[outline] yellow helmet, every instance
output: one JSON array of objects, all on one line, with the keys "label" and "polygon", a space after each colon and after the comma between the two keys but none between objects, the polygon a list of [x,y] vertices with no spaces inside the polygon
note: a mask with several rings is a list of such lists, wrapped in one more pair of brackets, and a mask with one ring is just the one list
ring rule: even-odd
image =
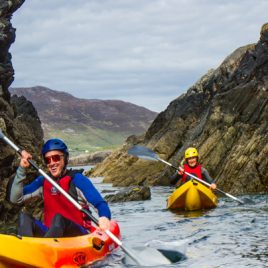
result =
[{"label": "yellow helmet", "polygon": [[191,147],[189,148],[185,151],[185,155],[184,158],[187,159],[193,157],[198,157],[198,152],[196,148]]}]

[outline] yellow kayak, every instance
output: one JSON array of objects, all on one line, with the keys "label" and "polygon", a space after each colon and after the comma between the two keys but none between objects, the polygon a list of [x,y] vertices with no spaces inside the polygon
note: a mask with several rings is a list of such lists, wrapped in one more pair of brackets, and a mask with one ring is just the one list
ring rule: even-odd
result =
[{"label": "yellow kayak", "polygon": [[[60,267],[64,268],[71,267],[82,267],[87,266],[96,261],[103,259],[106,255],[111,253],[118,245],[106,235],[106,233],[96,230],[90,234],[76,237],[54,238],[17,237],[16,236],[0,234],[0,268],[8,267],[12,268],[31,267],[41,267],[45,268]],[[117,237],[120,239],[120,231],[118,225],[115,221],[111,221],[111,227],[110,231]]]},{"label": "yellow kayak", "polygon": [[208,188],[201,183],[194,180],[192,180],[185,183],[174,191],[167,199],[167,209],[183,209],[189,211],[204,209],[213,208],[217,206],[217,196]]}]

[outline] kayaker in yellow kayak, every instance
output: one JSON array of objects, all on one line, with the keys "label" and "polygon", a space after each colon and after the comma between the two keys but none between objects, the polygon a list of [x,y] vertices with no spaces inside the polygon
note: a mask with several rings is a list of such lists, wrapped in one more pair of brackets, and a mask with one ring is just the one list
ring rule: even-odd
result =
[{"label": "kayaker in yellow kayak", "polygon": [[[210,176],[207,170],[199,164],[199,157],[197,149],[192,147],[189,147],[185,152],[184,157],[184,161],[187,162],[183,164],[183,167],[179,167],[179,171],[176,172],[170,179],[171,184],[179,186],[192,179],[189,175],[185,174],[185,171],[211,184],[210,188],[212,189],[216,189],[216,185],[214,181]],[[182,182],[179,184],[180,180]]]},{"label": "kayaker in yellow kayak", "polygon": [[[27,185],[24,185],[23,182],[26,178],[26,170],[30,165],[28,161],[32,156],[26,151],[22,151],[20,163],[13,181],[10,185],[9,194],[10,201],[17,204],[22,204],[26,201],[33,198],[43,198],[44,202],[44,224],[27,213],[21,212],[19,218],[18,234],[22,236],[53,237],[66,237],[77,236],[89,233],[92,229],[91,223],[81,211],[80,211],[71,203],[48,181],[42,176],[38,176],[34,181]],[[111,213],[107,203],[93,185],[89,178],[74,170],[67,170],[69,154],[68,148],[62,140],[58,139],[50,139],[44,145],[42,149],[42,155],[52,178],[83,207],[87,209],[92,206],[97,209],[99,216],[99,228],[102,230],[108,230],[110,226]]]}]

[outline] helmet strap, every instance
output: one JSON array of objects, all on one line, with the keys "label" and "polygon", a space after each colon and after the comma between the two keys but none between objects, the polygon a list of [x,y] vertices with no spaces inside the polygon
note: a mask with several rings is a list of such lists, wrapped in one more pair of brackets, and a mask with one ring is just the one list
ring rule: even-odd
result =
[{"label": "helmet strap", "polygon": [[68,164],[69,159],[69,155],[65,153],[64,156],[64,160],[65,166],[64,164],[64,168],[65,170]]}]

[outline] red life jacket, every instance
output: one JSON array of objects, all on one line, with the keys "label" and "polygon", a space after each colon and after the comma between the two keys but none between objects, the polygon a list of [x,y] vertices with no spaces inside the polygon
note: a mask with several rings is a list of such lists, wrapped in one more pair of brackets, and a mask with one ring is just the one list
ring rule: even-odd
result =
[{"label": "red life jacket", "polygon": [[[44,206],[44,222],[47,227],[50,227],[53,217],[58,213],[65,217],[82,226],[87,229],[91,230],[92,226],[90,221],[86,219],[86,215],[80,211],[62,194],[47,180],[44,180],[43,188]],[[68,193],[69,192],[70,184],[72,177],[67,175],[59,179],[59,186]]]},{"label": "red life jacket", "polygon": [[[202,179],[202,175],[201,166],[200,164],[197,165],[193,168],[188,165],[189,164],[184,164],[184,168],[185,172],[187,172],[201,179]],[[187,180],[187,174],[185,173],[183,173],[182,178],[182,183],[185,183]]]}]

